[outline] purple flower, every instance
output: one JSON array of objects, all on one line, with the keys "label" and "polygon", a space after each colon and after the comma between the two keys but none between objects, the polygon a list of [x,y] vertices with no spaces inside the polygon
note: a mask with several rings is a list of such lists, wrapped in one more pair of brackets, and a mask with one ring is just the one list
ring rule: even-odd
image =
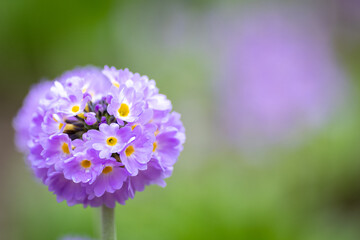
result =
[{"label": "purple flower", "polygon": [[100,175],[93,184],[89,185],[87,189],[87,193],[89,194],[89,201],[94,197],[98,197],[102,196],[105,192],[112,193],[121,188],[124,182],[130,174],[126,170],[121,163],[115,161],[115,159],[111,159],[113,160],[108,160],[103,163],[102,171]]},{"label": "purple flower", "polygon": [[73,90],[75,91],[68,92],[67,96],[60,99],[59,102],[59,106],[58,110],[59,112],[67,115],[68,116],[74,116],[79,114],[83,112],[87,103],[87,102],[91,100],[91,96],[83,94],[82,91],[78,90]]},{"label": "purple flower", "polygon": [[41,143],[43,150],[41,153],[42,157],[43,156],[47,163],[51,165],[55,163],[62,163],[62,161],[68,158],[72,155],[72,150],[71,141],[68,135],[64,134],[59,134],[57,135],[52,135]]},{"label": "purple flower", "polygon": [[[76,139],[72,141],[72,147],[74,151],[74,154],[80,153],[84,152],[88,150],[88,146],[85,145],[85,142],[81,139]],[[85,136],[87,135],[85,134],[84,133],[83,138],[85,140],[86,140]]]},{"label": "purple flower", "polygon": [[[110,89],[111,85],[107,78],[98,68],[90,66],[81,68],[77,68],[71,71],[64,73],[61,77],[56,80],[64,84],[70,89],[73,87],[70,85],[75,84],[72,89],[81,89],[82,92],[88,93],[96,100],[101,99],[106,92]],[[77,78],[82,80],[76,80]]]},{"label": "purple flower", "polygon": [[147,125],[152,121],[153,115],[153,110],[151,109],[146,109],[141,115],[138,120],[132,123],[129,123],[129,124],[133,130],[138,126],[143,127]]},{"label": "purple flower", "polygon": [[150,108],[155,110],[164,111],[170,111],[172,107],[170,100],[167,99],[165,95],[160,94],[156,94],[149,98],[147,102],[149,107]]},{"label": "purple flower", "polygon": [[184,129],[177,113],[171,113],[171,102],[163,95],[159,94],[155,81],[136,73],[131,73],[128,69],[122,70],[105,67],[104,71],[91,67],[76,69],[66,73],[55,81],[37,85],[30,93],[14,121],[17,145],[20,150],[26,154],[27,160],[36,177],[40,179],[57,197],[58,201],[66,200],[69,205],[81,204],[85,207],[90,206],[95,207],[103,205],[114,207],[116,203],[125,204],[126,199],[133,198],[136,191],[142,191],[146,185],[153,184],[165,186],[164,179],[170,176],[185,139]]},{"label": "purple flower", "polygon": [[65,121],[63,120],[62,113],[61,115],[50,112],[48,112],[45,116],[41,125],[43,131],[51,135],[53,134],[60,133],[63,131],[66,125]]},{"label": "purple flower", "polygon": [[128,122],[133,122],[137,120],[140,116],[142,114],[145,102],[142,99],[141,93],[136,93],[134,88],[125,87],[121,89],[113,89],[113,96],[107,110],[111,115],[115,116],[117,120]]},{"label": "purple flower", "polygon": [[85,123],[90,126],[91,125],[95,124],[97,122],[96,115],[94,112],[89,112],[84,114],[85,119]]},{"label": "purple flower", "polygon": [[127,69],[127,68],[123,70],[122,69],[118,70],[114,67],[109,68],[108,66],[105,66],[103,71],[102,72],[108,79],[111,83],[111,84],[117,88],[118,88],[128,80],[132,78],[134,74]]},{"label": "purple flower", "polygon": [[115,123],[108,125],[104,123],[99,126],[100,131],[96,130],[90,130],[86,133],[90,139],[88,142],[94,149],[100,151],[99,154],[100,158],[110,158],[112,153],[119,153],[134,136],[132,132],[130,127],[119,128],[119,125]]},{"label": "purple flower", "polygon": [[155,141],[155,137],[154,135],[156,127],[153,124],[153,128],[146,128],[146,131],[141,132],[141,130],[139,127],[134,129],[134,132],[137,132],[135,139],[128,144],[120,154],[120,157],[122,162],[129,173],[134,176],[138,174],[138,170],[147,170],[147,164],[150,160],[152,153],[153,148]]},{"label": "purple flower", "polygon": [[69,179],[76,183],[82,182],[87,184],[87,182],[92,183],[103,170],[103,164],[96,151],[91,149],[85,152],[79,153],[68,159],[64,161],[63,170],[65,178]]}]

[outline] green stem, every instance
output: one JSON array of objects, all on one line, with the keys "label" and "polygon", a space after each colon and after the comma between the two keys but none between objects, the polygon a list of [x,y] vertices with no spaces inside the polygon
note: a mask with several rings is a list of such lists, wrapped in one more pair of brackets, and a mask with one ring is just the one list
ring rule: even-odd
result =
[{"label": "green stem", "polygon": [[115,220],[114,217],[114,208],[109,208],[104,205],[103,205],[101,209],[102,228],[101,239],[104,240],[115,240],[116,238]]}]

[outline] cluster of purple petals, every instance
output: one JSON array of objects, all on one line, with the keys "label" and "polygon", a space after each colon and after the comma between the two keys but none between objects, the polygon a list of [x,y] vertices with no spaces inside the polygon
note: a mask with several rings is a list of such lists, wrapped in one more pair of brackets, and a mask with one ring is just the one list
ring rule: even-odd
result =
[{"label": "cluster of purple petals", "polygon": [[170,176],[185,141],[185,130],[180,119],[180,114],[173,112],[171,103],[164,95],[160,94],[154,80],[149,80],[147,76],[142,76],[127,69],[119,70],[105,66],[103,70],[93,67],[80,68],[67,72],[53,82],[42,82],[34,86],[31,90],[13,123],[16,133],[15,141],[18,149],[24,153],[28,162],[35,174],[57,197],[58,201],[66,200],[69,205],[81,204],[94,207],[104,205],[113,208],[116,203],[125,204],[126,199],[133,198],[136,191],[143,191],[146,185],[155,184],[165,187],[164,179]]}]

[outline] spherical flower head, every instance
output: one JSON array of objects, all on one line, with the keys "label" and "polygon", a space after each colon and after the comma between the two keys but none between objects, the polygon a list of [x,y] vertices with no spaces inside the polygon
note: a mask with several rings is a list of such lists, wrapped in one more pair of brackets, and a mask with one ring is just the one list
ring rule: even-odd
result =
[{"label": "spherical flower head", "polygon": [[103,70],[92,67],[80,68],[67,72],[52,82],[42,83],[33,88],[14,121],[17,145],[20,150],[25,153],[28,162],[36,177],[40,179],[56,195],[58,201],[66,200],[69,206],[81,203],[84,207],[88,206],[97,207],[103,205],[110,207],[115,207],[116,203],[125,204],[126,199],[133,198],[136,191],[143,191],[146,185],[155,184],[165,187],[164,179],[170,176],[185,139],[184,129],[180,120],[179,114],[171,113],[171,102],[156,89],[155,81],[136,73],[132,73],[128,69],[120,70],[107,67]]}]

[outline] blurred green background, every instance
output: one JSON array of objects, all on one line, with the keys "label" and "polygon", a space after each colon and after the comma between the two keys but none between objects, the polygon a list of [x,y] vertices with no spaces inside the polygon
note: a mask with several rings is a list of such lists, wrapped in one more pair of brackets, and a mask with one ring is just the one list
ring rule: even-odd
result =
[{"label": "blurred green background", "polygon": [[[116,209],[118,239],[194,239],[305,240],[360,240],[360,114],[359,110],[360,62],[360,3],[350,0],[313,1],[307,4],[303,1],[279,1],[268,3],[247,1],[79,1],[11,0],[0,2],[0,100],[2,112],[0,119],[1,138],[0,147],[0,239],[57,239],[66,235],[80,235],[95,238],[99,236],[99,210],[90,208],[85,209],[80,206],[68,207],[65,202],[57,203],[55,196],[48,192],[46,187],[37,182],[14,146],[11,122],[32,84],[44,78],[53,79],[66,70],[85,65],[125,67],[155,79],[160,90],[171,99],[175,110],[181,113],[187,136],[186,144],[165,189],[152,185],[124,205],[118,205]],[[222,125],[237,127],[238,122],[222,118],[225,107],[219,88],[225,96],[228,90],[218,87],[224,85],[230,89],[233,83],[227,83],[221,71],[227,71],[225,50],[232,52],[231,41],[221,39],[236,39],[238,21],[252,13],[247,9],[268,9],[299,8],[318,9],[315,14],[328,28],[328,36],[337,66],[345,76],[336,80],[345,87],[336,95],[342,100],[330,99],[340,103],[331,115],[325,114],[320,125],[314,128],[300,127],[293,142],[287,138],[276,141],[277,134],[271,135],[276,144],[264,142],[265,148],[257,148],[249,138],[238,140],[241,136],[230,137]],[[242,113],[241,109],[233,108],[232,111]]]}]

